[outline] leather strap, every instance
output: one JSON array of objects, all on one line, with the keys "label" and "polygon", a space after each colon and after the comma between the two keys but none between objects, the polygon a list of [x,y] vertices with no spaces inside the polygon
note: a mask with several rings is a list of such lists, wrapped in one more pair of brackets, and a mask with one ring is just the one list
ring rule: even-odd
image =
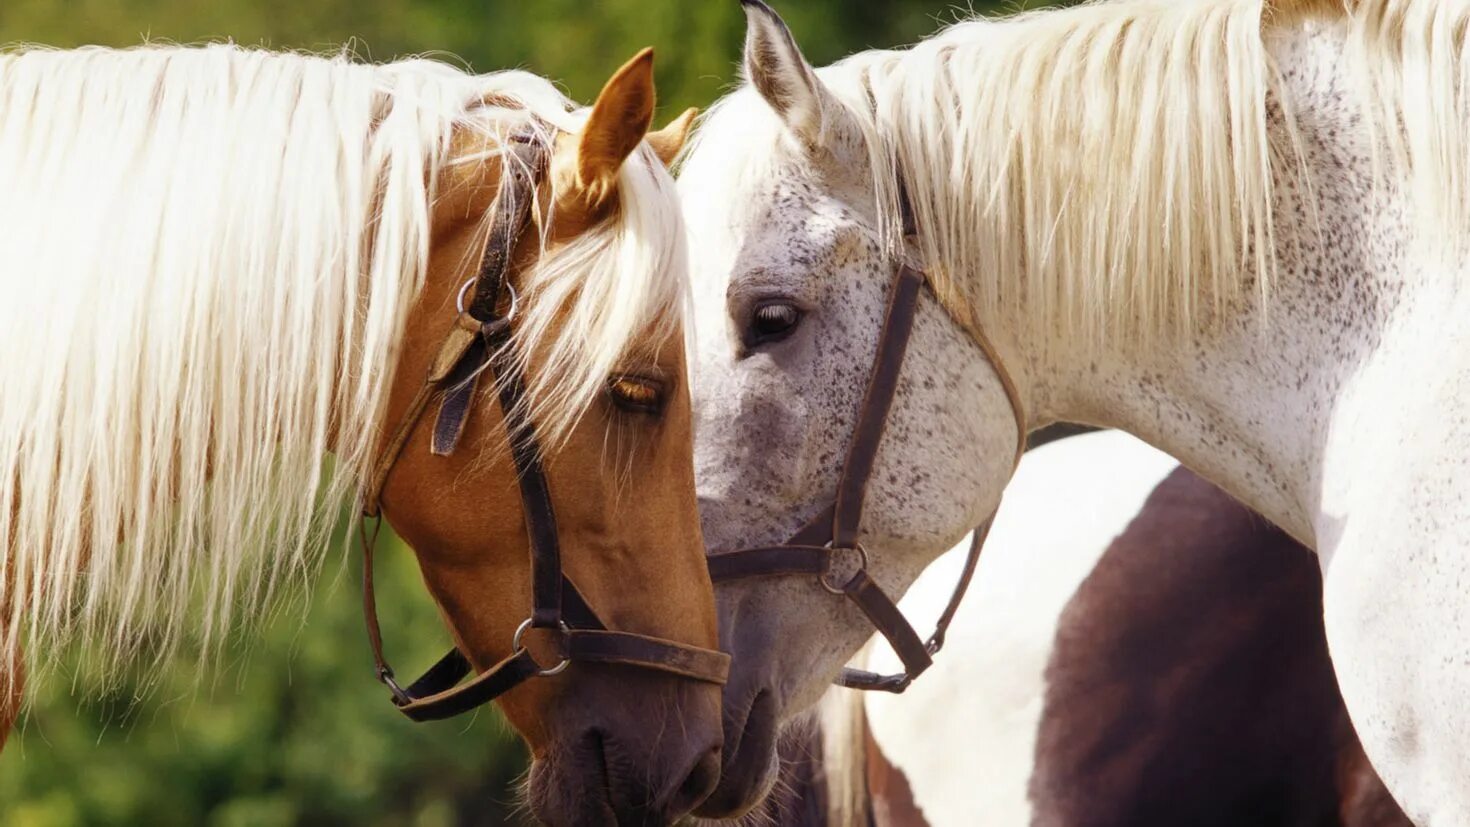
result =
[{"label": "leather strap", "polygon": [[512,160],[504,165],[505,175],[493,208],[495,212],[476,278],[475,292],[466,310],[475,319],[495,320],[501,317],[498,310],[513,256],[524,231],[529,224],[536,191],[536,182],[544,172],[549,161],[549,155],[532,134],[512,135],[507,147],[512,154]]},{"label": "leather strap", "polygon": [[[478,708],[542,673],[542,668],[528,651],[523,649],[465,683],[428,696],[417,696],[409,689],[409,699],[405,701],[395,697],[394,702],[400,712],[414,722],[425,722],[453,717]],[[430,676],[446,661],[442,660],[414,686],[423,690],[438,683],[430,682]]]},{"label": "leather strap", "polygon": [[877,630],[890,642],[905,668],[905,676],[911,681],[933,664],[927,642],[922,640],[903,616],[895,603],[878,585],[865,569],[857,572],[843,588],[843,592],[864,612]]},{"label": "leather strap", "polygon": [[[943,646],[949,628],[971,582],[994,515],[975,531],[962,573],[931,637],[922,641],[891,598],[868,574],[866,555],[860,544],[861,517],[867,488],[896,391],[916,315],[924,274],[905,263],[899,267],[889,299],[873,367],[833,503],[783,545],[723,553],[707,558],[714,582],[769,576],[812,575],[822,579],[825,586],[854,602],[894,649],[905,670],[892,676],[845,668],[835,683],[851,688],[901,693],[932,664],[932,658]],[[990,340],[978,329],[973,335],[998,376],[1013,409],[1017,427],[1017,445],[1013,469],[1026,448],[1026,417],[1019,392]],[[852,549],[862,553],[862,565],[839,590],[825,581],[830,576],[835,553]],[[905,197],[900,198],[906,235],[913,235],[913,212]]]},{"label": "leather strap", "polygon": [[368,517],[378,517],[381,510],[381,495],[389,474],[399,458],[420,418],[452,371],[459,365],[478,338],[478,323],[467,325],[462,314],[455,326],[446,336],[430,367],[424,383],[411,402],[408,409],[372,468],[363,495],[363,514]]},{"label": "leather strap", "polygon": [[473,337],[468,347],[461,351],[458,363],[445,375],[433,384],[443,388],[440,408],[431,437],[431,453],[437,456],[450,456],[457,448],[466,426],[471,407],[475,398],[481,376],[488,360],[486,339],[482,331],[483,325],[468,313],[461,313],[456,320],[456,339],[460,330],[470,330]]},{"label": "leather strap", "polygon": [[[840,588],[827,584],[829,589],[853,601],[898,653],[910,681],[928,668],[932,661],[929,649],[936,637],[943,639],[941,631],[927,641],[921,640],[893,601],[862,566]],[[835,555],[844,550],[821,546],[784,545],[749,549],[711,556],[708,560],[712,581],[717,582],[760,577],[811,575],[825,579],[832,572]]]},{"label": "leather strap", "polygon": [[887,675],[853,668],[844,668],[835,682],[841,686],[863,690],[901,693],[932,664],[932,658],[943,648],[949,628],[971,583],[991,522],[987,521],[985,525],[974,532],[961,575],[930,637],[922,644],[926,657],[920,660],[911,654],[905,656],[905,649],[912,653],[911,644],[901,644],[889,632],[890,628],[907,630],[913,636],[912,626],[903,618],[897,607],[886,594],[879,592],[883,600],[887,600],[897,618],[890,616],[885,622],[898,625],[885,627],[865,608],[865,612],[894,649],[905,670],[901,673]]},{"label": "leather strap", "polygon": [[[451,651],[395,699],[395,705],[407,717],[417,722],[446,719],[477,708],[532,678],[549,672],[528,650],[521,649],[464,684],[459,684],[473,669],[467,659],[456,649]],[[730,659],[727,654],[640,635],[615,631],[572,629],[564,634],[564,658],[569,661],[627,665],[652,669],[694,680],[722,685],[728,678]]]},{"label": "leather strap", "polygon": [[728,680],[731,657],[726,653],[627,632],[596,630],[573,629],[567,636],[567,658],[576,662],[591,662],[639,666],[713,684],[722,685]]},{"label": "leather strap", "polygon": [[[425,381],[368,476],[359,528],[364,560],[364,614],[378,679],[390,688],[395,706],[412,721],[428,721],[451,717],[479,707],[532,678],[557,674],[572,661],[627,665],[717,684],[726,682],[731,658],[722,652],[625,632],[608,630],[562,570],[556,520],[533,422],[528,418],[523,377],[511,344],[515,297],[506,281],[511,258],[530,221],[536,181],[544,170],[547,152],[532,140],[513,137],[510,150],[515,153],[493,207],[494,215],[470,303],[462,309],[431,365]],[[474,668],[459,649],[452,650],[406,689],[400,686],[385,658],[374,590],[374,548],[380,520],[369,533],[365,519],[380,515],[382,489],[391,470],[435,396],[441,399],[432,434],[431,451],[446,457],[458,448],[483,380],[494,385],[518,478],[530,548],[533,604],[531,616],[516,634],[511,655],[463,684]],[[519,644],[522,631],[532,627],[554,630],[560,639],[562,662],[547,668]],[[503,314],[499,309],[505,292],[511,292],[511,305]]]},{"label": "leather strap", "polygon": [[925,280],[920,272],[904,263],[899,269],[888,305],[875,361],[836,494],[830,539],[836,547],[851,548],[858,542],[865,494],[893,402],[916,315],[918,297]]},{"label": "leather strap", "polygon": [[817,576],[823,575],[830,566],[831,556],[830,549],[821,546],[784,545],[775,547],[754,548],[713,555],[706,560],[712,581],[716,583],[740,579],[796,575],[803,574]]},{"label": "leather strap", "polygon": [[490,371],[496,382],[502,412],[520,487],[525,522],[530,544],[532,566],[533,628],[554,628],[562,624],[562,572],[557,525],[533,424],[528,418],[524,398],[524,379],[508,346],[509,328],[487,333],[487,340],[491,349]]}]

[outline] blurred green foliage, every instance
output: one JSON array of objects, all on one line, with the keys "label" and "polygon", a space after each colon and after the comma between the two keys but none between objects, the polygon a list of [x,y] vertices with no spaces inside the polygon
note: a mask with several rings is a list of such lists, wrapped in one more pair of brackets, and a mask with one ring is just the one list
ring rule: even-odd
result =
[{"label": "blurred green foliage", "polygon": [[[0,757],[0,823],[9,827],[72,827],[76,825],[147,825],[153,827],[269,827],[291,825],[406,825],[440,827],[515,823],[515,784],[527,760],[521,743],[493,709],[457,721],[420,725],[396,715],[373,676],[356,585],[360,570],[357,559],[344,571],[335,552],[307,611],[290,607],[256,629],[242,630],[224,656],[204,662],[186,653],[159,669],[142,669],[103,692],[84,684],[73,688],[64,669],[48,679],[30,714]],[[426,595],[410,550],[384,537],[377,581],[388,647],[403,670],[426,668],[449,645],[438,615]]]},{"label": "blurred green foliage", "polygon": [[[372,675],[360,614],[354,560],[346,572],[330,563],[305,614],[287,611],[260,629],[244,632],[226,664],[203,664],[188,654],[154,672],[139,674],[104,693],[60,672],[43,686],[23,727],[0,757],[0,825],[7,827],[79,827],[83,825],[266,827],[293,825],[485,825],[517,823],[513,789],[525,763],[524,749],[492,709],[464,721],[415,726],[394,713]],[[590,101],[613,70],[643,46],[656,47],[664,118],[690,105],[706,105],[735,82],[745,18],[734,0],[73,0],[0,0],[0,43],[132,45],[148,39],[188,43],[214,39],[327,52],[346,45],[373,61],[425,53],[481,71],[521,67],[558,80],[575,100]],[[811,60],[821,65],[858,49],[909,44],[959,13],[944,0],[777,0]],[[392,650],[404,669],[429,664],[447,641],[408,550],[385,552],[379,594]]]},{"label": "blurred green foliage", "polygon": [[[483,71],[522,67],[562,82],[573,98],[590,103],[611,72],[645,45],[657,48],[658,81],[667,114],[710,102],[733,81],[745,22],[737,0],[213,0],[3,0],[0,4],[0,43],[33,42],[65,47],[85,44],[130,45],[147,38],[185,43],[228,38],[240,43],[323,51],[350,44],[358,54],[380,61],[407,54],[430,54]],[[857,49],[911,42],[955,15],[944,0],[778,0],[777,5],[798,33],[811,60],[823,64]]]}]

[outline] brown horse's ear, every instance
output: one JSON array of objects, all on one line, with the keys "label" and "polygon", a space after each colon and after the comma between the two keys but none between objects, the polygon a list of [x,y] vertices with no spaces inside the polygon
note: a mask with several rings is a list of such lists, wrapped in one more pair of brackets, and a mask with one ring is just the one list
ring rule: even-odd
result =
[{"label": "brown horse's ear", "polygon": [[687,140],[693,123],[699,112],[698,108],[690,108],[662,129],[649,133],[646,139],[656,154],[666,167],[672,166]]},{"label": "brown horse's ear", "polygon": [[649,47],[639,53],[616,72],[602,90],[580,136],[576,166],[576,182],[582,202],[589,210],[597,210],[609,203],[616,192],[619,172],[624,162],[645,138],[651,125],[656,96],[653,75],[653,50]]}]

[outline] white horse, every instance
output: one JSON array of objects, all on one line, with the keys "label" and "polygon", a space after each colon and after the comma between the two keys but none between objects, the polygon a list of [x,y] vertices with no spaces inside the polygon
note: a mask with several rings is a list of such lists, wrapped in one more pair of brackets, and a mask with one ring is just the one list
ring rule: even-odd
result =
[{"label": "white horse", "polygon": [[[1470,363],[1459,282],[1466,217],[1469,5],[1459,0],[1202,0],[1186,4],[1129,0],[958,25],[904,52],[866,52],[820,72],[811,70],[779,16],[756,0],[744,0],[750,21],[745,67],[752,82],[711,113],[681,181],[693,243],[700,324],[697,461],[705,536],[713,553],[781,541],[830,502],[867,379],[896,262],[906,257],[928,273],[911,346],[868,492],[862,531],[874,580],[900,593],[922,567],[997,509],[1021,430],[1064,419],[1121,428],[1176,456],[1318,552],[1325,572],[1327,634],[1345,698],[1371,761],[1417,824],[1470,825],[1470,600],[1465,464],[1455,449],[1470,437]],[[776,726],[807,707],[872,630],[860,611],[804,578],[735,581],[719,590],[723,641],[738,663],[726,690],[725,778],[704,812],[740,812],[760,798],[772,778]],[[904,239],[900,192],[906,193],[918,234]]]}]

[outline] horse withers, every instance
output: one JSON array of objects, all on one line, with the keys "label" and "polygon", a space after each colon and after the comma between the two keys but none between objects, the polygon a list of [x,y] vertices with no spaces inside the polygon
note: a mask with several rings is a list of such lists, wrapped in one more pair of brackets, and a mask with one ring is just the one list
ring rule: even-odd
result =
[{"label": "horse withers", "polygon": [[414,719],[443,717],[495,698],[532,749],[531,810],[553,825],[669,823],[692,809],[715,784],[720,746],[719,687],[724,675],[693,490],[691,421],[682,316],[687,294],[684,234],[667,162],[680,150],[690,117],[652,134],[652,52],[641,53],[613,76],[591,110],[576,110],[549,82],[520,72],[476,77],[428,60],[379,65],[219,46],[19,52],[0,54],[0,217],[7,229],[0,319],[10,333],[0,372],[0,541],[6,696],[20,696],[20,641],[34,654],[74,640],[95,645],[105,669],[135,657],[145,636],[166,654],[190,622],[203,646],[239,617],[260,613],[284,583],[316,568],[339,504],[355,491],[364,510],[384,517],[411,545],[458,648],[418,683],[398,682],[384,659],[369,587],[367,603],[380,674],[399,708]]}]

